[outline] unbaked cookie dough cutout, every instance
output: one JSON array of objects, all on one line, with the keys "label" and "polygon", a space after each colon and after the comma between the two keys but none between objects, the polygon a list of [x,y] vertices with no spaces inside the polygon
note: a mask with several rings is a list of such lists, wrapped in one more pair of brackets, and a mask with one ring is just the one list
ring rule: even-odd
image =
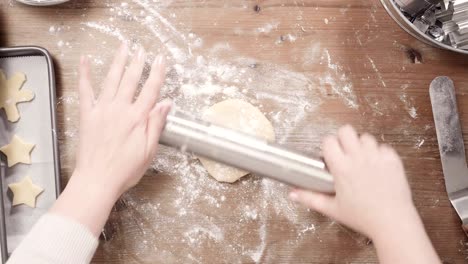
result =
[{"label": "unbaked cookie dough cutout", "polygon": [[8,167],[11,167],[19,163],[27,164],[31,164],[31,153],[35,145],[28,143],[24,141],[18,136],[14,135],[11,142],[7,145],[0,148],[0,151],[6,155],[7,159]]},{"label": "unbaked cookie dough cutout", "polygon": [[[270,141],[275,141],[275,136],[274,129],[271,123],[258,108],[244,101],[236,99],[229,99],[216,104],[207,109],[202,116],[203,119],[217,125],[242,132]],[[199,158],[202,164],[211,176],[220,182],[234,183],[241,178],[249,174],[249,172],[218,163],[205,158]]]},{"label": "unbaked cookie dough cutout", "polygon": [[39,196],[44,190],[40,187],[34,184],[29,176],[27,176],[19,182],[8,185],[13,193],[13,200],[12,205],[14,206],[24,204],[32,208],[36,208],[36,202],[37,196]]},{"label": "unbaked cookie dough cutout", "polygon": [[10,122],[17,122],[20,118],[20,114],[17,105],[19,103],[28,102],[34,99],[34,93],[30,90],[25,89],[21,89],[23,85],[26,81],[26,75],[20,72],[13,74],[8,80],[4,72],[0,68],[0,110],[1,108],[5,109],[6,114],[7,118]]}]

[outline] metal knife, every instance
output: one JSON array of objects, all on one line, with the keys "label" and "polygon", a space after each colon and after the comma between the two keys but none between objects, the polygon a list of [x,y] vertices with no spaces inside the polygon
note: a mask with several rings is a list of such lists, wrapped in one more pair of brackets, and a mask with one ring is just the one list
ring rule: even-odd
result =
[{"label": "metal knife", "polygon": [[430,95],[437,135],[446,188],[450,200],[452,204],[462,221],[462,228],[468,236],[468,169],[466,160],[464,142],[458,112],[454,85],[452,80],[447,77],[444,76],[435,78],[430,86]]},{"label": "metal knife", "polygon": [[4,206],[3,185],[5,180],[6,174],[6,170],[7,164],[4,160],[4,156],[0,155],[0,247],[1,259],[1,263],[6,263],[9,257],[7,241],[6,218],[5,210]]},{"label": "metal knife", "polygon": [[212,124],[182,112],[174,107],[169,115],[160,139],[161,144],[173,147],[232,166],[263,176],[267,177],[298,187],[326,193],[334,193],[334,186],[333,177],[328,173],[322,160],[313,158],[288,150],[283,147],[249,135]]}]

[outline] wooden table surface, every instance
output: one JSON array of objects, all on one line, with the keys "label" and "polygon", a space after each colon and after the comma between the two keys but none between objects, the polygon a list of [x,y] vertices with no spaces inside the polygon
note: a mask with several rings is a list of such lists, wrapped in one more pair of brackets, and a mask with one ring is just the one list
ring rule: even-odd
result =
[{"label": "wooden table surface", "polygon": [[[464,132],[468,130],[468,57],[430,47],[409,36],[388,16],[378,0],[292,1],[265,0],[251,1],[206,0],[202,1],[164,0],[157,1],[135,0],[120,1],[74,0],[60,6],[39,8],[26,6],[11,0],[2,0],[0,4],[0,46],[35,45],[46,47],[54,57],[57,82],[59,137],[63,180],[67,180],[73,171],[78,129],[77,66],[80,54],[90,55],[97,89],[119,41],[126,41],[133,46],[142,45],[153,55],[160,52],[166,54],[169,61],[168,80],[162,96],[171,98],[182,108],[197,114],[208,106],[225,98],[241,98],[259,107],[273,123],[280,143],[308,154],[319,151],[321,138],[347,123],[374,134],[382,141],[395,147],[403,157],[416,204],[431,238],[444,263],[463,263],[466,258],[466,238],[460,227],[460,221],[450,204],[445,190],[428,91],[431,80],[438,75],[449,75],[455,81]],[[318,214],[286,201],[287,187],[252,175],[233,185],[219,184],[203,171],[195,157],[163,148],[161,154],[138,186],[122,197],[112,214],[106,230],[107,240],[101,242],[93,263],[377,263],[377,258],[372,245],[363,237]]]}]

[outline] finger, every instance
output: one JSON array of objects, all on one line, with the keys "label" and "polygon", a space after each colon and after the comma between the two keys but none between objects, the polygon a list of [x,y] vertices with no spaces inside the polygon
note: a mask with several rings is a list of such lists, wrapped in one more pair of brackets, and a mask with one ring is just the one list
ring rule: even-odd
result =
[{"label": "finger", "polygon": [[128,48],[126,44],[122,43],[114,58],[114,60],[104,82],[103,89],[101,93],[100,98],[107,100],[112,100],[117,92],[124,72],[127,61],[128,53]]},{"label": "finger", "polygon": [[402,159],[394,148],[388,145],[384,144],[379,147],[380,150],[379,155],[379,157],[383,160],[389,162],[395,166],[399,166],[403,167],[404,165]]},{"label": "finger", "polygon": [[86,56],[82,56],[80,61],[79,72],[80,76],[79,79],[79,93],[80,105],[81,113],[84,113],[90,110],[92,107],[95,99],[90,77],[90,68],[88,60]]},{"label": "finger", "polygon": [[144,109],[144,112],[146,112],[153,108],[156,103],[160,93],[160,90],[163,84],[165,77],[166,72],[165,65],[165,60],[163,56],[158,56],[155,60],[152,65],[151,72],[136,102],[136,104]]},{"label": "finger", "polygon": [[392,151],[393,149],[390,145],[386,144],[382,144],[378,147],[382,150],[385,151]]},{"label": "finger", "polygon": [[165,125],[167,116],[172,106],[172,101],[163,101],[155,106],[153,110],[150,113],[149,117],[147,133],[148,139],[148,148],[150,157],[154,157],[156,153],[161,133]]},{"label": "finger", "polygon": [[160,93],[160,90],[164,81],[166,72],[165,65],[165,60],[163,56],[158,56],[153,62],[151,70],[150,75],[141,92],[135,104],[144,109],[144,111],[148,111],[154,108]]},{"label": "finger", "polygon": [[367,149],[371,149],[373,150],[378,148],[378,144],[375,138],[371,135],[367,133],[366,133],[361,136],[360,141],[363,147]]},{"label": "finger", "polygon": [[349,125],[347,125],[339,129],[338,134],[339,141],[345,154],[353,154],[359,151],[360,143],[357,133],[353,127]]},{"label": "finger", "polygon": [[344,153],[337,137],[333,136],[326,137],[323,143],[323,152],[324,158],[328,168],[331,172],[335,171],[335,167],[343,160],[345,154]]},{"label": "finger", "polygon": [[387,144],[381,144],[379,148],[382,153],[390,154],[393,155],[398,156],[398,155],[395,149],[389,145]]},{"label": "finger", "polygon": [[143,48],[139,48],[136,57],[132,61],[129,67],[124,74],[116,97],[130,103],[133,102],[134,96],[144,68],[146,55]]},{"label": "finger", "polygon": [[310,191],[300,190],[293,190],[289,196],[292,201],[298,202],[311,209],[328,216],[334,218],[335,214],[335,202],[334,197],[326,194],[318,193]]}]

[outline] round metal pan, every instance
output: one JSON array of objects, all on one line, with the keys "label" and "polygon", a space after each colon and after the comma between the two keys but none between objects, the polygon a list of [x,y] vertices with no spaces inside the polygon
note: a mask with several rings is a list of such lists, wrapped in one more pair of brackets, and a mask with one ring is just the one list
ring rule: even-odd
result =
[{"label": "round metal pan", "polygon": [[398,25],[402,28],[408,33],[417,39],[429,45],[439,48],[445,49],[459,53],[468,55],[468,50],[458,49],[448,45],[436,41],[426,35],[414,26],[402,13],[392,0],[381,0],[382,4],[390,16],[396,21]]},{"label": "round metal pan", "polygon": [[17,1],[28,5],[41,6],[47,6],[60,4],[70,1],[68,0],[17,0]]}]

